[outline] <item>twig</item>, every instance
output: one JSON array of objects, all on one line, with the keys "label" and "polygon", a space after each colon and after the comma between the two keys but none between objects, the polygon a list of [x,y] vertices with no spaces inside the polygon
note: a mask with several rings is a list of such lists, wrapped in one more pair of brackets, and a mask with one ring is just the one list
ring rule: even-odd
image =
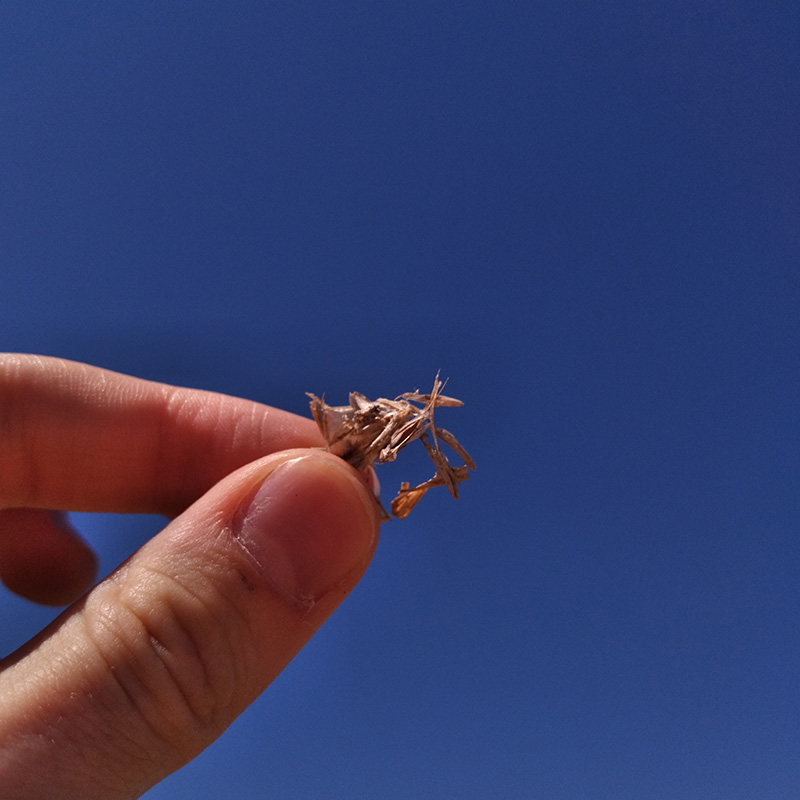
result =
[{"label": "twig", "polygon": [[[361,471],[365,471],[373,465],[393,461],[401,449],[416,439],[420,439],[436,468],[436,474],[429,480],[412,488],[404,481],[398,494],[391,503],[392,513],[399,518],[405,518],[429,488],[445,485],[454,498],[458,498],[458,485],[469,477],[469,470],[475,470],[474,462],[455,437],[446,430],[434,425],[434,409],[440,407],[457,407],[463,405],[462,401],[440,394],[444,385],[437,374],[431,394],[405,393],[393,400],[382,398],[371,401],[358,392],[351,392],[348,406],[331,407],[315,395],[309,393],[311,412],[328,446],[328,451],[344,459]],[[440,442],[446,444],[464,461],[464,465],[453,467],[440,447]]]}]

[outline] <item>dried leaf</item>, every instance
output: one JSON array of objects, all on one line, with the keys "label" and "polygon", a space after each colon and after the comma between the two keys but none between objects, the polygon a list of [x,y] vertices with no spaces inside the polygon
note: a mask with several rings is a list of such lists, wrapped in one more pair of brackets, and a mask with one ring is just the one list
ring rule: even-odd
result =
[{"label": "dried leaf", "polygon": [[[437,373],[431,394],[415,392],[405,393],[393,400],[382,398],[372,401],[357,392],[351,392],[348,406],[328,406],[324,399],[309,393],[311,412],[327,444],[328,451],[351,463],[358,470],[365,471],[373,465],[393,461],[401,449],[419,438],[437,469],[433,478],[413,488],[406,481],[401,484],[400,491],[391,504],[392,512],[398,518],[406,517],[429,488],[445,485],[454,497],[458,498],[458,485],[468,478],[469,470],[475,470],[474,462],[452,433],[434,425],[434,410],[439,407],[457,407],[463,405],[460,400],[440,394],[444,384]],[[451,448],[465,463],[461,466],[452,467],[440,446],[440,441]]]}]

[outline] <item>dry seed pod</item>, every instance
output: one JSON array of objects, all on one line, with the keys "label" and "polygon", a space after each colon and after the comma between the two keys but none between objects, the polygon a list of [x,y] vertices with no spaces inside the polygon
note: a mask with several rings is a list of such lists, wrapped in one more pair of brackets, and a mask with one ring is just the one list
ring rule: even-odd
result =
[{"label": "dry seed pod", "polygon": [[[452,434],[434,424],[434,409],[443,406],[455,407],[463,405],[461,401],[440,394],[444,385],[437,374],[431,394],[406,393],[393,400],[380,398],[372,402],[360,393],[351,392],[349,405],[333,407],[309,392],[311,412],[327,444],[328,451],[343,458],[359,470],[365,470],[375,464],[393,461],[400,450],[414,440],[420,439],[437,470],[433,478],[413,488],[404,481],[398,494],[391,503],[392,513],[399,518],[405,518],[428,489],[438,486],[446,486],[454,498],[458,498],[458,484],[466,480],[470,469],[475,470],[475,463]],[[463,466],[452,467],[440,446],[441,442],[447,444],[464,462]]]}]

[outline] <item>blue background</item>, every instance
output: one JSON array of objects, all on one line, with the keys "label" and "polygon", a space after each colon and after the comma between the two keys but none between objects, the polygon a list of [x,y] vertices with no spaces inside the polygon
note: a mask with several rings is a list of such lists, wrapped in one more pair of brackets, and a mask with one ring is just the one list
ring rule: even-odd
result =
[{"label": "blue background", "polygon": [[[439,368],[465,406],[441,415],[479,465],[456,503],[442,490],[430,493],[406,521],[387,524],[373,565],[353,595],[268,692],[204,755],[148,794],[147,798],[614,798],[797,798],[800,794],[800,474],[799,73],[800,7],[796,2],[355,2],[9,2],[0,6],[0,348],[63,356],[157,380],[240,395],[307,414],[306,390],[343,403],[350,389],[384,397],[429,386]],[[76,522],[101,552],[104,573],[161,526],[160,519],[78,515]],[[2,592],[2,652],[17,646],[53,615]],[[379,472],[387,502],[401,479],[424,480],[431,471],[420,451]]]}]

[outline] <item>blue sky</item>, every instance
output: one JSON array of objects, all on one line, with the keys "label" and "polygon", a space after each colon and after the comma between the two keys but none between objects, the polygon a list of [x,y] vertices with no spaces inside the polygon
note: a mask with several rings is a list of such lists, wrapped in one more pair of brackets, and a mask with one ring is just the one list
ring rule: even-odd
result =
[{"label": "blue sky", "polygon": [[[456,504],[442,491],[427,495],[407,521],[386,524],[376,558],[360,586],[272,688],[206,754],[148,794],[147,798],[492,798],[557,800],[796,797],[800,794],[800,524],[800,282],[798,254],[799,8],[796,3],[328,2],[42,2],[4,2],[0,15],[0,349],[59,355],[158,380],[220,391],[307,413],[306,390],[343,403],[350,390],[386,397],[430,385],[438,369],[466,407],[441,416],[479,465]],[[75,520],[98,549],[106,572],[160,527],[159,519],[80,515]],[[2,592],[2,652],[18,646],[53,615]],[[428,478],[424,457],[410,455],[380,473],[387,501],[399,481]]]}]

